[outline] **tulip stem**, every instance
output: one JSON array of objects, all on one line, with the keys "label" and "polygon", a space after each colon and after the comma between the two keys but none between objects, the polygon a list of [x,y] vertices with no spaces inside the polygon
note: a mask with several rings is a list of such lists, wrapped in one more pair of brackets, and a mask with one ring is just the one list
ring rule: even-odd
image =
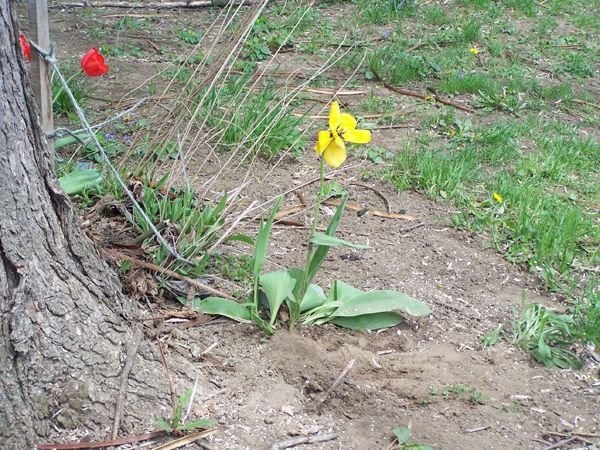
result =
[{"label": "tulip stem", "polygon": [[307,249],[307,256],[304,274],[302,278],[302,286],[295,304],[290,312],[290,323],[289,328],[290,332],[294,331],[296,321],[297,321],[300,315],[300,311],[301,303],[308,287],[310,265],[315,252],[314,245],[311,239],[316,231],[319,215],[321,203],[323,201],[324,189],[324,184],[325,164],[323,156],[320,160],[320,170],[319,189],[316,200],[312,224]]}]

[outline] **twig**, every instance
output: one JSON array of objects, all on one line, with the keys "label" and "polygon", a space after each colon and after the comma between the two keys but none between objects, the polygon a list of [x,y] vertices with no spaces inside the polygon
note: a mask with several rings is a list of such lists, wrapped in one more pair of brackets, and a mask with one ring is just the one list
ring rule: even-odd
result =
[{"label": "twig", "polygon": [[467,433],[473,433],[486,430],[492,427],[488,426],[481,426],[479,427],[474,428],[466,430],[464,431]]},{"label": "twig", "polygon": [[174,417],[176,412],[177,404],[177,398],[176,394],[173,380],[171,374],[164,352],[163,348],[162,343],[158,337],[156,339],[159,350],[161,361],[165,370],[169,384],[171,400],[172,404],[172,417]]},{"label": "twig", "polygon": [[143,337],[142,329],[138,327],[135,331],[132,339],[129,343],[126,353],[126,359],[121,376],[120,387],[117,402],[115,406],[115,413],[112,434],[112,440],[116,439],[120,425],[120,422],[122,418],[126,394],[127,390],[128,378],[133,366],[138,349]]},{"label": "twig", "polygon": [[53,443],[49,444],[39,443],[35,445],[38,450],[71,450],[108,447],[117,446],[134,443],[157,438],[168,434],[164,431],[156,431],[140,435],[131,435],[122,437],[117,439],[98,442],[91,442],[87,441],[83,442],[67,443],[63,444],[59,443]]},{"label": "twig", "polygon": [[154,449],[155,450],[171,450],[179,448],[194,442],[199,439],[207,437],[217,432],[219,430],[216,428],[213,429],[205,430],[185,436],[181,438],[175,440]]},{"label": "twig", "polygon": [[392,211],[391,210],[390,204],[387,198],[379,191],[371,186],[359,183],[350,183],[350,185],[359,186],[370,190],[376,194],[377,196],[381,198],[384,203],[386,210],[388,214]]},{"label": "twig", "polygon": [[251,5],[249,1],[241,1],[232,2],[208,0],[188,1],[147,2],[112,1],[94,1],[88,0],[80,2],[70,2],[51,4],[47,7],[60,9],[69,8],[100,7],[103,8],[123,8],[132,9],[136,8],[153,9],[193,8],[232,5]]},{"label": "twig", "polygon": [[356,362],[356,358],[352,358],[350,361],[337,378],[331,386],[325,393],[324,395],[319,401],[317,405],[317,409],[320,409],[324,402],[347,374],[351,369]]},{"label": "twig", "polygon": [[596,104],[580,99],[573,99],[572,101],[575,103],[592,107],[596,109],[600,109],[600,106]]},{"label": "twig", "polygon": [[574,436],[569,438],[561,440],[552,445],[551,445],[544,447],[544,450],[550,450],[558,448],[564,445],[565,444],[572,442],[579,439],[578,437]]},{"label": "twig", "polygon": [[[92,125],[91,128],[92,130],[96,130],[101,128],[110,123],[116,121],[125,116],[133,112],[149,99],[151,97],[144,97],[138,101],[131,107],[121,112],[116,115],[109,118],[98,124]],[[69,134],[73,136],[76,136],[86,131],[86,129],[84,128],[72,131],[62,128],[58,128],[53,131],[47,134],[48,137],[57,137]],[[85,146],[87,143],[84,143]]]},{"label": "twig", "polygon": [[294,447],[299,445],[306,444],[312,444],[326,442],[334,440],[338,438],[337,433],[330,433],[328,434],[312,436],[300,436],[292,438],[285,440],[273,445],[269,450],[281,450]]},{"label": "twig", "polygon": [[[379,217],[391,219],[397,219],[411,221],[415,221],[420,219],[418,217],[405,214],[393,213],[389,213],[382,211],[375,210],[368,208],[363,207],[359,205],[351,203],[346,203],[346,209],[361,212],[365,214],[369,214],[374,216]],[[321,202],[324,204],[331,206],[338,206],[342,203],[339,200],[332,199]]]},{"label": "twig", "polygon": [[404,228],[399,231],[401,233],[407,233],[411,231],[421,227],[425,225],[425,222],[421,222],[419,223],[418,223],[409,227]]},{"label": "twig", "polygon": [[213,288],[207,285],[173,271],[148,262],[142,261],[112,249],[103,248],[102,251],[110,257],[116,258],[128,261],[140,267],[155,271],[170,277],[179,279],[211,294],[233,300],[235,300],[234,297],[226,293]]},{"label": "twig", "polygon": [[375,70],[371,67],[370,69],[374,76],[375,80],[380,82],[388,89],[392,91],[402,95],[409,96],[417,98],[424,100],[431,98],[438,102],[472,114],[476,114],[476,111],[470,108],[440,97],[436,95],[431,96],[427,96],[416,92],[404,89],[399,88],[388,83],[382,80]]}]

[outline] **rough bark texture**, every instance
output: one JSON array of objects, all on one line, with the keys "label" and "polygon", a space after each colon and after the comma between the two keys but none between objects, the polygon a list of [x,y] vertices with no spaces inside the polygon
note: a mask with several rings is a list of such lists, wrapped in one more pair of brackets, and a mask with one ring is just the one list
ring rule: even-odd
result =
[{"label": "rough bark texture", "polygon": [[[0,0],[0,443],[2,448],[31,448],[34,442],[48,439],[75,429],[84,430],[93,437],[110,434],[126,343],[132,334],[127,320],[131,314],[130,302],[121,294],[118,279],[79,227],[69,201],[58,189],[51,171],[49,153],[41,133],[19,45],[14,1]],[[133,397],[154,403],[166,394],[159,364],[151,347],[146,342],[140,350],[143,365],[135,364],[129,385]],[[122,424],[127,428],[136,420],[135,413]]]}]

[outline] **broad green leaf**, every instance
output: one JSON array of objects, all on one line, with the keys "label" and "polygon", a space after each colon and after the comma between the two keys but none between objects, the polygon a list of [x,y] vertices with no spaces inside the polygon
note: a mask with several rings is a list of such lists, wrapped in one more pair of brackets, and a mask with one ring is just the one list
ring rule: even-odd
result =
[{"label": "broad green leaf", "polygon": [[354,316],[383,312],[400,311],[416,316],[426,316],[432,313],[430,308],[423,303],[410,297],[404,293],[388,290],[383,290],[379,291],[370,291],[354,297],[347,301],[343,301],[343,304],[335,312],[333,316],[337,317]]},{"label": "broad green leaf", "polygon": [[345,302],[350,300],[355,297],[364,293],[364,292],[340,280],[336,280],[330,292],[333,296],[332,299],[338,301]]},{"label": "broad green leaf", "polygon": [[324,233],[318,232],[314,232],[309,241],[320,246],[334,247],[335,246],[341,246],[360,249],[370,248],[369,246],[356,244],[328,235]]},{"label": "broad green leaf", "polygon": [[260,275],[259,282],[267,298],[270,314],[270,325],[273,325],[276,319],[280,307],[283,301],[291,295],[296,282],[295,280],[291,278],[287,270],[281,270],[274,272]]},{"label": "broad green leaf", "polygon": [[73,195],[81,193],[86,190],[88,190],[98,187],[103,181],[102,171],[95,169],[77,169],[59,178],[59,183],[62,190],[68,195]]},{"label": "broad green leaf", "polygon": [[80,140],[85,141],[88,137],[89,139],[89,135],[86,131],[85,133],[81,133],[75,136],[70,135],[56,140],[54,143],[54,149],[56,150],[61,148],[65,146],[80,142]]},{"label": "broad green leaf", "polygon": [[323,305],[314,308],[310,310],[303,314],[303,320],[305,324],[312,324],[325,323],[333,317],[332,315],[341,305],[341,303],[327,300]]},{"label": "broad green leaf", "polygon": [[372,330],[384,328],[389,328],[395,326],[404,321],[403,317],[394,312],[380,312],[382,313],[367,314],[351,317],[335,317],[329,322],[341,327],[359,330]]},{"label": "broad green leaf", "polygon": [[300,308],[300,312],[303,313],[323,305],[327,298],[320,286],[314,284],[310,284],[307,289],[304,297],[302,300]]},{"label": "broad green leaf", "polygon": [[[328,252],[330,247],[325,245],[319,245],[311,258],[306,276],[307,278],[306,282],[310,285],[316,273],[320,267]],[[326,235],[331,236],[335,234],[343,213],[347,199],[347,197],[344,197],[331,220],[325,233]]]},{"label": "broad green leaf", "polygon": [[411,429],[407,427],[397,427],[393,429],[393,432],[396,437],[401,445],[407,443],[410,439],[411,433]]},{"label": "broad green leaf", "polygon": [[296,268],[292,268],[287,270],[291,278],[295,281],[295,285],[293,291],[294,298],[298,299],[300,297],[302,288],[303,286],[305,273],[304,270]]},{"label": "broad green leaf", "polygon": [[207,297],[209,298],[202,299],[196,298],[193,302],[193,307],[198,311],[206,314],[217,315],[228,317],[234,320],[247,323],[251,321],[251,315],[249,309],[244,305],[232,300],[218,297]]},{"label": "broad green leaf", "polygon": [[253,273],[256,280],[262,271],[266,257],[266,253],[267,253],[271,230],[274,218],[278,210],[283,197],[279,197],[276,202],[266,222],[266,223],[261,220],[257,237],[256,242],[253,260]]}]

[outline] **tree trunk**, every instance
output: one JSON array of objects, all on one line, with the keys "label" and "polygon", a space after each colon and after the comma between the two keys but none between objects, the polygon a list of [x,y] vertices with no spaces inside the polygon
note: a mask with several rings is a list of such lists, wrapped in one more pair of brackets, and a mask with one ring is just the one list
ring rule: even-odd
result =
[{"label": "tree trunk", "polygon": [[[69,201],[58,189],[50,167],[50,155],[38,123],[38,118],[19,45],[15,3],[9,0],[0,0],[0,441],[2,448],[31,448],[35,442],[57,436],[57,432],[77,429],[109,438],[119,391],[121,370],[125,355],[124,346],[133,335],[126,319],[131,315],[129,302],[121,293],[118,279],[80,228]],[[166,397],[163,379],[147,385],[138,380],[133,389],[145,390],[149,403]],[[148,366],[161,378],[161,368],[147,344],[140,352],[144,358],[142,372],[147,374]]]}]

